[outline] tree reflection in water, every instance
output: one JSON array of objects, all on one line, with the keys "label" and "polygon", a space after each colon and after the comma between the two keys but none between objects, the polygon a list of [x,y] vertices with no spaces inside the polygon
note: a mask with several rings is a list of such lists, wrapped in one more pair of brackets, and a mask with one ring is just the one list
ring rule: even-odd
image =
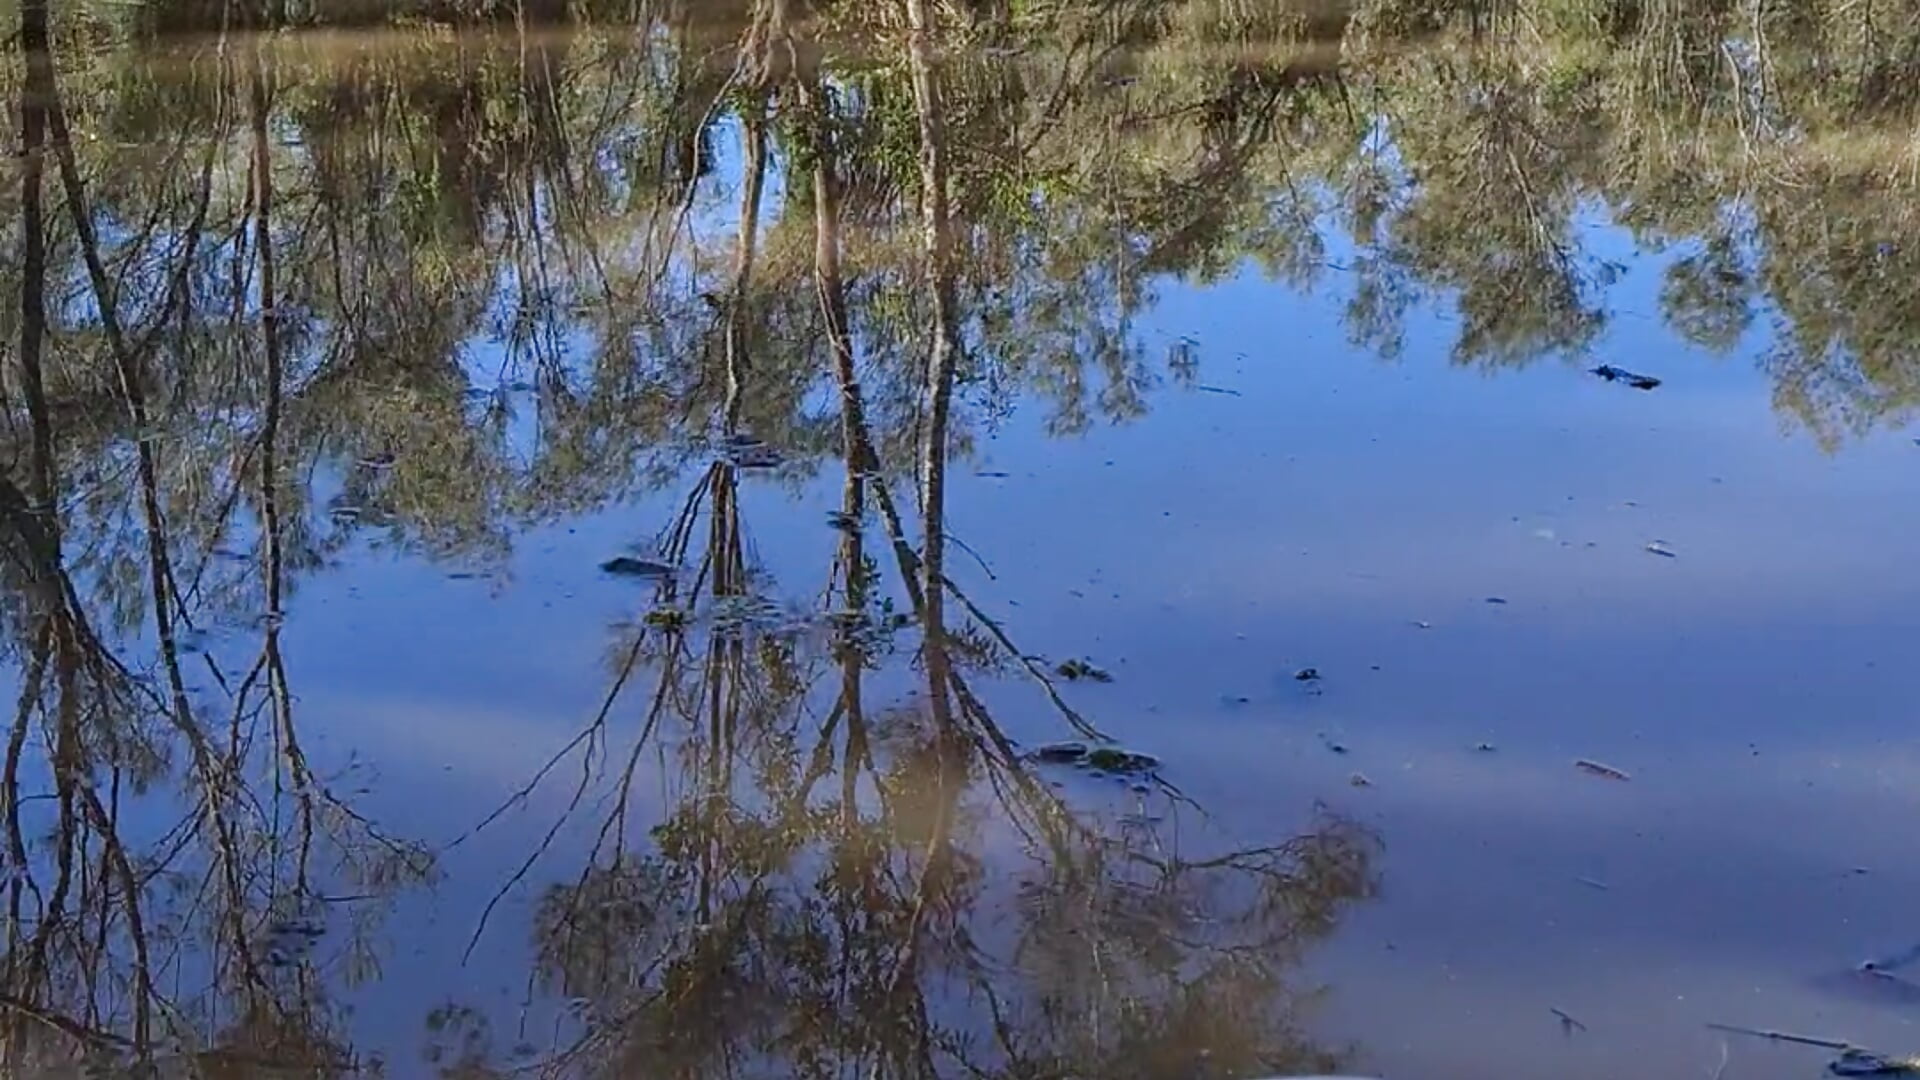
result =
[{"label": "tree reflection in water", "polygon": [[[960,594],[902,541],[888,482],[865,467],[872,449],[859,419],[860,383],[844,380],[842,536],[825,595],[829,618],[789,627],[745,556],[737,468],[717,462],[702,478],[661,548],[689,584],[665,583],[623,657],[620,680],[643,668],[654,674],[641,734],[618,764],[591,855],[573,881],[549,886],[539,900],[535,937],[541,987],[580,1004],[575,1036],[544,1068],[583,1075],[1237,1076],[1260,1070],[1333,1068],[1340,1056],[1312,1043],[1295,1023],[1297,965],[1306,946],[1329,932],[1348,903],[1371,895],[1377,839],[1357,824],[1323,815],[1307,833],[1275,845],[1192,856],[1182,850],[1183,801],[1164,785],[1144,785],[1127,814],[1074,810],[1015,750],[970,683],[1020,663],[1000,627],[926,621],[931,589]],[[920,689],[876,708],[866,685],[885,659],[916,653]],[[664,816],[630,847],[636,789],[671,791]],[[917,617],[901,617],[882,599],[889,560]],[[880,505],[881,557],[869,553],[864,508]],[[821,293],[834,295],[831,245],[821,246]],[[573,750],[588,755],[609,738],[603,727],[585,732]],[[944,693],[953,705],[944,719],[930,702]],[[655,776],[642,763],[664,744]]]},{"label": "tree reflection in water", "polygon": [[[534,934],[542,988],[579,1004],[574,1036],[541,1068],[584,1075],[1235,1076],[1258,1070],[1332,1068],[1339,1056],[1312,1043],[1295,1023],[1295,969],[1306,946],[1331,930],[1346,904],[1371,895],[1377,839],[1357,824],[1324,815],[1307,833],[1273,846],[1185,855],[1178,832],[1182,801],[1168,786],[1143,784],[1130,814],[1076,812],[1020,756],[972,686],[973,679],[1018,670],[1042,682],[1067,731],[1092,732],[1039,670],[940,570],[946,540],[941,482],[949,441],[943,409],[930,406],[920,454],[922,543],[912,544],[869,428],[854,336],[846,328],[840,245],[843,175],[825,86],[802,86],[815,226],[814,279],[838,382],[842,503],[834,519],[840,538],[818,618],[791,625],[746,555],[738,465],[718,460],[701,475],[658,553],[683,571],[659,585],[652,609],[629,632],[607,709],[565,751],[589,757],[608,744],[607,719],[620,686],[642,669],[654,676],[642,729],[613,774],[611,804],[577,879],[545,889]],[[925,252],[932,293],[951,292],[943,200],[926,199]],[[910,654],[920,687],[876,709],[867,690],[869,676]],[[672,791],[664,815],[630,851],[636,788]],[[950,335],[936,320],[927,402],[951,391]],[[745,295],[754,264],[751,227],[742,225],[733,295]],[[639,777],[647,752],[671,743],[651,784]],[[729,386],[738,389],[751,365],[729,348]],[[941,185],[939,153],[922,145],[926,183]],[[969,615],[951,626],[937,600],[950,594]],[[747,438],[732,407],[720,419],[727,440]],[[937,141],[942,125],[923,117],[919,138]],[[568,802],[581,806],[585,773]]]},{"label": "tree reflection in water", "polygon": [[[1167,281],[1213,282],[1248,268],[1333,298],[1354,341],[1389,357],[1404,349],[1410,312],[1442,307],[1453,362],[1486,367],[1585,357],[1611,325],[1615,262],[1588,239],[1602,207],[1641,248],[1664,252],[1658,314],[1678,336],[1715,351],[1753,340],[1779,412],[1828,444],[1911,416],[1920,386],[1914,347],[1917,15],[1910,0],[1666,6],[1600,0],[1499,4],[1369,0],[1324,10],[1203,0],[1105,0],[1052,4],[657,3],[533,5],[476,32],[253,36],[299,19],[358,25],[374,14],[351,2],[62,6],[25,0],[4,91],[18,103],[21,151],[0,187],[12,258],[1,260],[0,607],[16,694],[0,785],[6,924],[0,1047],[10,1074],[99,1062],[222,1075],[373,1070],[342,1002],[390,949],[383,918],[437,878],[441,854],[355,805],[363,772],[311,760],[283,624],[299,587],[362,543],[498,566],[529,528],[667,490],[686,498],[658,553],[683,566],[618,639],[604,708],[532,783],[574,804],[546,845],[478,893],[539,891],[532,981],[580,1007],[526,1054],[492,1044],[502,1019],[460,999],[422,1015],[444,1071],[1158,1076],[1331,1066],[1295,1022],[1300,953],[1372,886],[1378,837],[1330,816],[1293,838],[1234,852],[1171,787],[1070,806],[1001,729],[1091,735],[1094,726],[962,584],[946,521],[948,471],[1017,406],[1057,435],[1144,416],[1161,386],[1198,378],[1205,344],[1150,350],[1135,324]],[[818,602],[790,611],[752,554],[742,476],[773,461],[788,481],[838,476],[838,545]],[[498,5],[445,3],[418,14],[457,23],[503,14]],[[495,949],[525,928],[491,917],[475,940]],[[196,34],[104,49],[162,28]]]}]

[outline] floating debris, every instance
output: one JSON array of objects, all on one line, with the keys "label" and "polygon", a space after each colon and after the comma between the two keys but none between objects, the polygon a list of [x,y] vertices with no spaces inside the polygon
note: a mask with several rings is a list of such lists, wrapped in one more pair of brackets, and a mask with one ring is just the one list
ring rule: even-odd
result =
[{"label": "floating debris", "polygon": [[1610,886],[1605,882],[1593,878],[1581,876],[1574,878],[1576,882],[1599,891],[1610,891]]},{"label": "floating debris", "polygon": [[1883,958],[1864,960],[1859,966],[1859,970],[1864,972],[1879,971],[1889,971],[1908,966],[1920,958],[1920,945],[1916,945]]},{"label": "floating debris", "polygon": [[1160,761],[1152,755],[1116,747],[1098,747],[1087,751],[1084,761],[1085,766],[1091,769],[1118,774],[1133,774],[1150,773],[1159,768]]},{"label": "floating debris", "polygon": [[1321,680],[1321,673],[1314,667],[1306,667],[1297,671],[1294,676],[1294,680],[1302,682],[1313,682]]},{"label": "floating debris", "polygon": [[1153,755],[1116,746],[1089,747],[1086,743],[1074,741],[1047,744],[1036,748],[1027,755],[1028,760],[1041,764],[1067,765],[1099,777],[1115,776],[1129,780],[1150,776],[1160,768],[1161,761]]},{"label": "floating debris", "polygon": [[1896,1058],[1857,1048],[1850,1048],[1841,1052],[1840,1056],[1828,1064],[1828,1071],[1837,1076],[1920,1076],[1920,1056]]},{"label": "floating debris", "polygon": [[1712,1030],[1768,1040],[1816,1047],[1839,1052],[1839,1056],[1828,1063],[1828,1073],[1838,1076],[1920,1076],[1920,1056],[1895,1057],[1860,1048],[1842,1040],[1805,1036],[1784,1032],[1713,1023],[1705,1026]]},{"label": "floating debris", "polygon": [[1585,1033],[1588,1029],[1586,1025],[1565,1011],[1556,1007],[1550,1007],[1550,1011],[1560,1022],[1564,1035],[1570,1036],[1578,1032]]},{"label": "floating debris", "polygon": [[1055,669],[1056,673],[1065,678],[1074,681],[1085,680],[1104,683],[1109,683],[1114,680],[1111,674],[1086,660],[1077,658],[1060,663]]},{"label": "floating debris", "polygon": [[1365,788],[1373,786],[1372,781],[1362,773],[1356,771],[1349,776],[1349,785],[1356,788]]},{"label": "floating debris", "polygon": [[1032,760],[1043,763],[1068,764],[1081,762],[1087,757],[1088,747],[1082,742],[1064,742],[1044,745],[1033,750],[1029,755]]},{"label": "floating debris", "polygon": [[1591,373],[1609,382],[1622,382],[1636,389],[1651,390],[1661,385],[1661,379],[1633,372],[1610,365],[1603,365],[1591,369]]},{"label": "floating debris", "polygon": [[1655,540],[1647,543],[1644,548],[1649,553],[1667,558],[1677,558],[1677,552],[1664,541]]},{"label": "floating debris", "polygon": [[1476,752],[1485,753],[1492,753],[1497,751],[1496,745],[1490,742],[1483,741],[1476,744],[1473,748]]},{"label": "floating debris", "polygon": [[1574,761],[1575,767],[1592,775],[1615,781],[1630,781],[1630,775],[1622,770],[1590,759],[1583,759]]},{"label": "floating debris", "polygon": [[1508,601],[1506,598],[1497,596],[1490,596],[1485,598],[1485,603],[1492,605],[1507,605]]},{"label": "floating debris", "polygon": [[1332,739],[1323,739],[1325,745],[1327,749],[1336,754],[1343,755],[1349,753],[1349,747],[1343,743]]},{"label": "floating debris", "polygon": [[648,611],[642,620],[645,625],[666,631],[676,631],[683,630],[689,622],[689,614],[682,609],[670,607],[662,607]]},{"label": "floating debris", "polygon": [[617,556],[600,564],[599,569],[604,573],[619,576],[656,578],[672,576],[676,569],[673,565],[659,560],[630,556]]},{"label": "floating debris", "polygon": [[1003,479],[1010,478],[1011,474],[1005,471],[995,470],[978,470],[974,475],[979,478]]}]

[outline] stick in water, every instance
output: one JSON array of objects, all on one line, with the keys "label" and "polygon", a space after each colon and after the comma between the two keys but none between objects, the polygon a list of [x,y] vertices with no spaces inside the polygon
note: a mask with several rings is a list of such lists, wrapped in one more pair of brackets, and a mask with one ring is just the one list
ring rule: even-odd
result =
[{"label": "stick in water", "polygon": [[1712,1030],[1772,1040],[1812,1046],[1833,1050],[1844,1051],[1856,1049],[1853,1045],[1844,1041],[1797,1035],[1788,1033],[1715,1023],[1707,1023],[1707,1027]]}]

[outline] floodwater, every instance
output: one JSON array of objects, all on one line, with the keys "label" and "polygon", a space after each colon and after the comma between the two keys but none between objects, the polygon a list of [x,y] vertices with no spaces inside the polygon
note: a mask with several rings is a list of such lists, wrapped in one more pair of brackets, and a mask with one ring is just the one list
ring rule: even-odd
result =
[{"label": "floodwater", "polygon": [[1615,21],[1377,2],[1300,19],[1226,5],[1138,1],[904,29],[750,12],[642,12],[559,27],[164,33],[128,14],[56,17],[54,62],[7,61],[20,127],[0,177],[6,470],[0,486],[7,743],[0,1024],[8,1075],[1194,1077],[1340,1072],[1399,1079],[1818,1076],[1838,1051],[1719,1032],[1710,1023],[1789,1032],[1890,1054],[1920,1050],[1915,918],[1920,485],[1920,111],[1900,84],[1915,12],[1864,35],[1744,10]]}]

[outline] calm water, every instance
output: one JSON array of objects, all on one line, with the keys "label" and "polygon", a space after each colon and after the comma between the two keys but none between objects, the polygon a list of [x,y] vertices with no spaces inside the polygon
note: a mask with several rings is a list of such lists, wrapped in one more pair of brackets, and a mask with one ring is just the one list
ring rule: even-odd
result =
[{"label": "calm water", "polygon": [[1920,399],[1920,116],[1903,70],[1920,12],[1862,28],[1817,5],[1631,18],[1595,2],[1477,17],[1393,1],[1316,13],[1137,0],[904,30],[762,4],[735,13],[637,10],[546,29],[226,31],[196,11],[56,12],[53,60],[8,60],[17,127],[0,179],[6,471],[0,489],[6,699],[3,1032],[8,1074],[325,1075],[1232,1077],[1335,1070],[1398,1079],[1818,1076],[1834,1051],[1719,1034],[1710,1022],[1786,1031],[1897,1054],[1920,1049],[1920,967],[1858,970],[1915,946],[1920,752],[1908,735],[1920,685],[1920,449],[1907,423]]}]

